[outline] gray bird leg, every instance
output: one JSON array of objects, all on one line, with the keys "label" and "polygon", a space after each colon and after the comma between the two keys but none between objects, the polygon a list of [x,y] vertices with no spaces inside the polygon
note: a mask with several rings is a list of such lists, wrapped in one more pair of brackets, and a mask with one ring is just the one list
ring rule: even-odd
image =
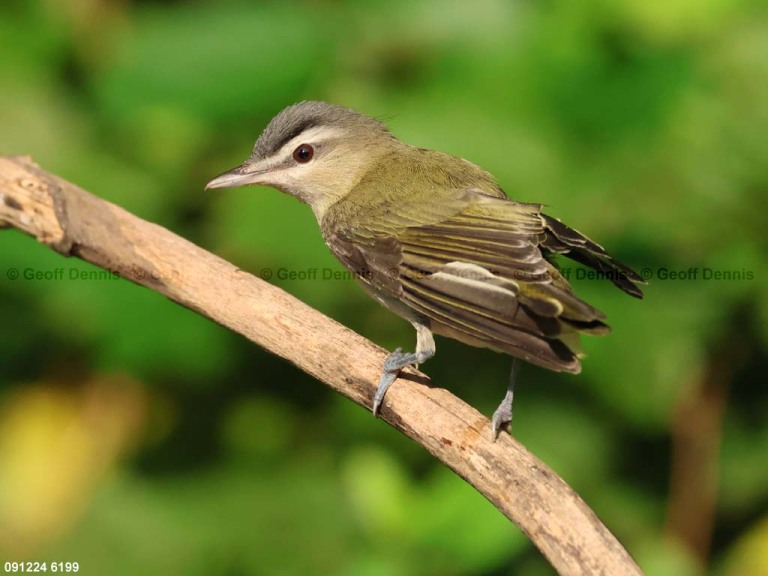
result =
[{"label": "gray bird leg", "polygon": [[521,363],[517,358],[513,358],[513,362],[507,389],[505,396],[494,413],[491,422],[492,426],[493,440],[497,439],[502,429],[508,427],[512,419],[512,408],[514,393],[514,388]]},{"label": "gray bird leg", "polygon": [[377,416],[382,402],[388,388],[397,378],[401,370],[409,365],[417,366],[432,357],[435,353],[435,345],[433,336],[431,331],[424,323],[412,322],[417,332],[417,344],[415,353],[404,353],[400,347],[388,356],[383,365],[383,370],[373,402],[373,415]]}]

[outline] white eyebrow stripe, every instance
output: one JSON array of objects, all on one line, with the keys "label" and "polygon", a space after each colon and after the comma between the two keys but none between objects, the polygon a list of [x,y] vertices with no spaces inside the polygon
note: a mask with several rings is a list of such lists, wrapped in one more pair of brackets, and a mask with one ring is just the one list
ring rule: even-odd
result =
[{"label": "white eyebrow stripe", "polygon": [[346,132],[343,128],[328,126],[316,126],[307,129],[283,145],[278,153],[280,157],[291,155],[296,147],[301,144],[306,143],[312,144],[339,137],[344,135]]}]

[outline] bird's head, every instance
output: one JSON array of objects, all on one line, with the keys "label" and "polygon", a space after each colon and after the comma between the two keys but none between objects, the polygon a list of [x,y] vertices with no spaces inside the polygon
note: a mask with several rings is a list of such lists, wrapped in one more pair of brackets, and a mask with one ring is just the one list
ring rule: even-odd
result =
[{"label": "bird's head", "polygon": [[319,220],[328,207],[346,195],[370,168],[375,161],[399,143],[380,121],[340,106],[318,101],[306,101],[287,107],[275,116],[257,140],[251,155],[243,164],[213,179],[206,185],[206,189],[224,188],[255,184],[273,187],[296,197],[311,206]]}]

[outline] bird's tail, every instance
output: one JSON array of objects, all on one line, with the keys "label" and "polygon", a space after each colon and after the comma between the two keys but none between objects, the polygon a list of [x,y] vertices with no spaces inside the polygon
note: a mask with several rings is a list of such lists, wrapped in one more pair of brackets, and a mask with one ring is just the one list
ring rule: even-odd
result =
[{"label": "bird's tail", "polygon": [[562,254],[575,261],[585,265],[597,271],[601,276],[609,280],[626,293],[637,298],[643,298],[643,293],[637,284],[646,284],[643,278],[627,266],[611,257],[602,247],[579,232],[571,228],[554,218],[541,214],[545,223],[546,231],[541,247],[553,254]]}]

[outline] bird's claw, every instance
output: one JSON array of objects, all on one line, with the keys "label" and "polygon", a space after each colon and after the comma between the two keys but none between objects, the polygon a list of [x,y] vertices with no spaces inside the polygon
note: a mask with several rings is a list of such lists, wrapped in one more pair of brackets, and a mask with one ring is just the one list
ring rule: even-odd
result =
[{"label": "bird's claw", "polygon": [[386,359],[383,366],[383,370],[376,393],[373,400],[373,407],[372,409],[374,416],[378,416],[379,410],[386,392],[389,387],[397,378],[401,370],[406,367],[415,363],[417,359],[417,354],[404,352],[398,347]]},{"label": "bird's claw", "polygon": [[398,372],[412,362],[406,361],[413,355],[408,353],[404,353],[401,348],[396,348],[395,351],[390,354],[385,361],[383,367],[384,372]]},{"label": "bird's claw", "polygon": [[491,420],[492,432],[492,440],[494,441],[498,439],[498,437],[502,430],[509,430],[512,418],[511,406],[506,406],[502,403],[496,410],[493,415]]}]

